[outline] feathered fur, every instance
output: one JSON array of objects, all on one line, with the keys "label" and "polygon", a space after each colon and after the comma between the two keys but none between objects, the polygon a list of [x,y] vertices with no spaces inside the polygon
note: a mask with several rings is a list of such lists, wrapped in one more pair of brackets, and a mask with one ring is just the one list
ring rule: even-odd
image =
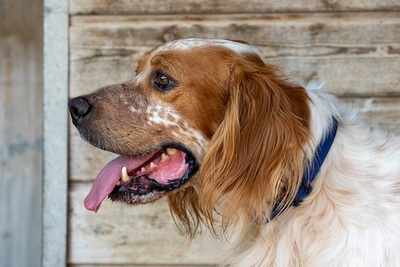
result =
[{"label": "feathered fur", "polygon": [[[255,57],[246,56],[238,59],[231,69],[229,87],[223,119],[212,137],[201,166],[199,187],[195,194],[170,195],[172,212],[192,237],[197,227],[189,227],[194,217],[195,225],[204,222],[217,236],[227,238],[231,253],[225,260],[232,266],[400,266],[400,138],[391,134],[371,127],[364,123],[355,109],[339,104],[334,97],[323,91],[321,86],[312,81],[306,89],[292,84],[283,78],[276,69],[261,62]],[[313,158],[315,149],[331,127],[333,115],[339,120],[339,128],[335,141],[316,179],[312,193],[299,207],[289,207],[294,197],[308,162]],[[282,205],[288,207],[282,214],[270,222],[265,222],[277,198],[283,199]],[[187,195],[192,200],[191,204],[185,205]]]},{"label": "feathered fur", "polygon": [[[72,101],[71,109],[81,134],[94,144],[119,154],[142,156],[167,144],[178,144],[186,152],[191,151],[201,169],[189,181],[173,191],[144,194],[128,200],[139,200],[143,203],[152,202],[167,194],[172,214],[182,232],[193,238],[201,225],[205,225],[218,238],[224,239],[230,252],[224,261],[231,266],[321,267],[400,266],[400,137],[371,127],[363,122],[356,110],[339,104],[333,96],[323,91],[320,84],[313,82],[304,87],[289,82],[276,68],[265,63],[256,49],[243,42],[216,40],[189,39],[174,41],[158,47],[146,53],[139,62],[136,76],[133,80],[104,88],[93,94]],[[338,121],[338,129],[332,146],[312,185],[313,190],[298,207],[291,205],[302,180],[303,173],[307,172],[319,144],[331,130],[333,117]],[[268,222],[270,214],[279,199],[281,214]]]}]

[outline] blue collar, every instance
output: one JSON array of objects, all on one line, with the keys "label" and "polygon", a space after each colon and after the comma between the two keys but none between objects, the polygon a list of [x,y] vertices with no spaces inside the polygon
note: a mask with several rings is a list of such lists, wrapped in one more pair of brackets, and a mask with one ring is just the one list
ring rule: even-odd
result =
[{"label": "blue collar", "polygon": [[[323,163],[334,141],[337,132],[338,126],[338,122],[336,118],[332,117],[333,121],[332,126],[328,134],[321,142],[317,148],[316,151],[314,160],[311,163],[308,169],[304,173],[302,178],[302,182],[294,199],[291,206],[299,206],[304,199],[310,194],[313,188],[311,184],[314,180],[320,170]],[[283,212],[279,207],[279,199],[275,204],[274,208],[268,220],[270,221]]]}]

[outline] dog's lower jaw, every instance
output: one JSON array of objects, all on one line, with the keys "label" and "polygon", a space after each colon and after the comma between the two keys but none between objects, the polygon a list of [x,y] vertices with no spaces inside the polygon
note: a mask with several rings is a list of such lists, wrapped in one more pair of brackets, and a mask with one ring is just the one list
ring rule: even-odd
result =
[{"label": "dog's lower jaw", "polygon": [[114,201],[122,201],[131,204],[139,203],[144,204],[154,202],[163,196],[168,192],[178,189],[183,185],[197,172],[199,167],[195,158],[191,152],[183,146],[178,144],[168,144],[170,145],[160,147],[141,158],[137,158],[124,156],[120,156],[108,163],[98,175],[89,193],[84,202],[85,206],[88,210],[97,211],[103,201],[107,196]]},{"label": "dog's lower jaw", "polygon": [[119,201],[124,202],[128,204],[145,204],[152,203],[158,200],[163,197],[166,192],[167,191],[152,191],[145,194],[136,194],[133,192],[125,191],[121,191],[119,187],[116,187],[108,196],[110,200],[115,201]]}]

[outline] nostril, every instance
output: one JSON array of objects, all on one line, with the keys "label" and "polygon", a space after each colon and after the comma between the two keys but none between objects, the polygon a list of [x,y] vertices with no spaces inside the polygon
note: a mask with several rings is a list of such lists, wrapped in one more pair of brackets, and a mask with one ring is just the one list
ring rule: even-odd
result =
[{"label": "nostril", "polygon": [[76,124],[81,124],[83,118],[87,116],[90,112],[91,110],[91,106],[87,100],[82,97],[78,97],[71,100],[70,100],[69,104],[68,104],[73,123]]}]

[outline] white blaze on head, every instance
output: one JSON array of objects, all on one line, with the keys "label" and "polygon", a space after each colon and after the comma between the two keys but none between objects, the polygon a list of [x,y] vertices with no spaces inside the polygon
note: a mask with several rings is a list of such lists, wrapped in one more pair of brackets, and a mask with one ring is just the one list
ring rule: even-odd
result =
[{"label": "white blaze on head", "polygon": [[246,53],[255,54],[263,58],[259,51],[252,46],[247,44],[234,41],[227,40],[221,39],[201,39],[191,38],[189,39],[182,39],[169,42],[155,50],[154,53],[155,54],[159,52],[165,51],[173,49],[186,50],[191,49],[195,47],[201,47],[209,45],[213,45],[222,46],[229,49],[238,54],[244,54]]}]

